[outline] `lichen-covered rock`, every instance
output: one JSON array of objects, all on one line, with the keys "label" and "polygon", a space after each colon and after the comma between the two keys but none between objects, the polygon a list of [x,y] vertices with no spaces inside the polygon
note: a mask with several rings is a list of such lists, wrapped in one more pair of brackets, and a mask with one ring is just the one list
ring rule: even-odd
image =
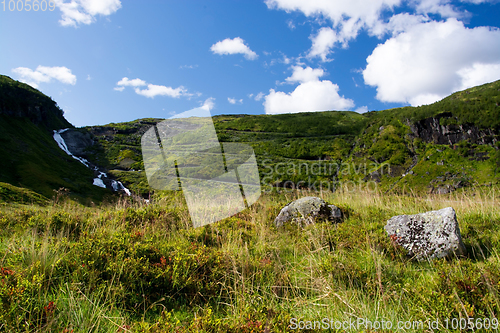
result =
[{"label": "lichen-covered rock", "polygon": [[393,241],[407,250],[410,256],[419,261],[430,259],[448,257],[454,255],[464,255],[466,251],[462,241],[459,228],[454,209],[451,206],[437,211],[431,211],[414,215],[403,215],[392,217],[386,224],[385,229]]},{"label": "lichen-covered rock", "polygon": [[304,197],[287,204],[280,212],[274,221],[275,227],[280,227],[288,222],[297,224],[300,228],[312,224],[314,224],[317,219],[322,219],[329,220],[333,222],[341,222],[342,217],[342,213],[340,209],[334,205],[328,205],[323,199],[316,197]]}]

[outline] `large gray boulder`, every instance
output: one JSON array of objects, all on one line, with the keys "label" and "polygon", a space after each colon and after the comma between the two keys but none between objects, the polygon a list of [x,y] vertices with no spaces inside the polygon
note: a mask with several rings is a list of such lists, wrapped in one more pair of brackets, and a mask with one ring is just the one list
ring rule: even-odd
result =
[{"label": "large gray boulder", "polygon": [[419,261],[430,259],[448,257],[455,255],[464,255],[466,250],[461,238],[459,227],[454,209],[451,206],[437,211],[431,211],[414,215],[402,215],[392,217],[386,224],[385,229],[393,241],[407,250],[410,256]]},{"label": "large gray boulder", "polygon": [[280,227],[288,222],[297,224],[300,228],[312,224],[314,224],[317,219],[322,219],[334,222],[341,222],[342,217],[342,213],[340,209],[334,205],[328,205],[323,199],[316,197],[303,197],[288,204],[282,209],[274,221],[275,227]]}]

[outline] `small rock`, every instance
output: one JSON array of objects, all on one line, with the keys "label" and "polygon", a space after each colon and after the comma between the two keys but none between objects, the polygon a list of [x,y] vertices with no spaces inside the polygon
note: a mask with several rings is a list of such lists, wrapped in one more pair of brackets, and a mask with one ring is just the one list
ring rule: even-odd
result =
[{"label": "small rock", "polygon": [[455,211],[451,206],[437,211],[431,211],[414,215],[403,215],[392,217],[386,224],[385,229],[389,236],[396,244],[405,248],[410,256],[419,261],[430,259],[448,257],[454,255],[463,255],[467,252],[462,241]]},{"label": "small rock", "polygon": [[284,223],[288,222],[297,224],[300,228],[311,224],[314,224],[317,219],[323,219],[339,223],[342,219],[342,213],[340,209],[334,205],[328,205],[323,199],[316,197],[304,197],[287,204],[280,212],[274,221],[275,227],[281,227]]},{"label": "small rock", "polygon": [[451,187],[447,186],[442,186],[438,187],[438,188],[436,192],[438,194],[447,194],[452,192],[454,190]]}]

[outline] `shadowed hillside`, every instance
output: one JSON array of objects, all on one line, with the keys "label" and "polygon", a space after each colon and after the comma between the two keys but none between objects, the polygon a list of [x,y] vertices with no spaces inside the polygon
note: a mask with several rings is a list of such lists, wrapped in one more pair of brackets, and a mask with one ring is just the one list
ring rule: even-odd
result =
[{"label": "shadowed hillside", "polygon": [[73,127],[63,116],[63,112],[53,100],[28,85],[13,80],[5,76],[0,76],[0,181],[32,190],[48,198],[54,196],[54,191],[65,186],[73,195],[81,200],[101,200],[106,192],[97,187],[92,185],[93,172],[69,156],[59,148],[52,136],[54,129]]}]

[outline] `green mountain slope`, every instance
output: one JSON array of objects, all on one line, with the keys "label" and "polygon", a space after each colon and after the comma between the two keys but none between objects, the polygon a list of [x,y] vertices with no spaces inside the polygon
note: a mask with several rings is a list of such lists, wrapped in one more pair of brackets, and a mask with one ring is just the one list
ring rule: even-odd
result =
[{"label": "green mountain slope", "polygon": [[[453,94],[443,100],[427,106],[399,108],[362,114],[336,111],[274,115],[224,115],[212,117],[220,142],[240,142],[250,144],[256,153],[262,185],[266,192],[294,188],[309,188],[317,190],[335,190],[341,187],[349,190],[372,189],[401,192],[405,191],[446,193],[465,188],[498,184],[500,171],[500,156],[498,144],[500,129],[500,80]],[[98,200],[110,192],[92,185],[93,172],[64,153],[52,138],[52,129],[71,127],[54,101],[37,90],[4,76],[0,76],[0,181],[27,188],[49,197],[60,187],[67,187],[74,195]],[[81,128],[79,131],[88,132],[96,144],[88,148],[85,155],[91,162],[105,168],[135,193],[148,197],[151,191],[145,175],[140,144],[142,135],[152,126],[164,119],[140,119],[131,122]]]},{"label": "green mountain slope", "polygon": [[[458,92],[434,104],[420,107],[406,107],[362,114],[335,111],[276,115],[223,115],[213,117],[220,142],[241,142],[250,144],[256,152],[262,183],[267,191],[283,187],[333,190],[342,187],[354,190],[366,188],[377,188],[383,190],[446,193],[465,187],[498,184],[500,168],[500,157],[498,146],[500,127],[500,81],[491,83]],[[149,190],[143,169],[140,145],[141,134],[162,119],[142,119],[132,122],[91,127],[87,128],[99,142],[90,154],[96,162],[106,165],[124,183],[137,192],[146,194]]]},{"label": "green mountain slope", "polygon": [[62,128],[72,127],[64,118],[62,112],[52,100],[37,90],[25,84],[13,80],[5,76],[0,76],[0,181],[32,190],[48,198],[54,196],[54,191],[64,186],[77,198],[90,198],[94,200],[99,200],[108,192],[92,185],[93,172],[69,156],[59,148],[52,136],[52,130]]}]

